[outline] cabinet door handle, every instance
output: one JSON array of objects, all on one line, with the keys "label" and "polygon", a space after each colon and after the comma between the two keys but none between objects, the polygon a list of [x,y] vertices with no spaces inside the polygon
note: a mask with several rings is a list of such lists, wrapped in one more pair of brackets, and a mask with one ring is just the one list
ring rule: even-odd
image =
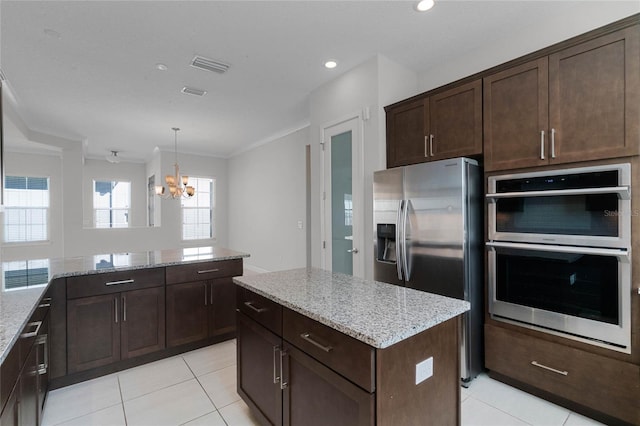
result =
[{"label": "cabinet door handle", "polygon": [[531,362],[531,364],[537,367],[565,376],[568,376],[568,371],[563,371],[541,364],[534,360],[534,361]]},{"label": "cabinet door handle", "polygon": [[39,336],[36,342],[37,345],[43,345],[43,363],[38,364],[37,371],[38,375],[43,375],[47,373],[48,367],[48,353],[47,340],[48,338],[46,334],[42,334],[44,335]]},{"label": "cabinet door handle", "polygon": [[42,321],[38,321],[34,322],[29,322],[27,325],[28,328],[32,328],[34,327],[36,328],[32,331],[27,332],[20,334],[20,338],[31,338],[37,336],[38,333],[42,324]]},{"label": "cabinet door handle", "polygon": [[545,159],[544,147],[545,143],[545,134],[544,130],[541,130],[540,135],[540,159],[543,160]]},{"label": "cabinet door handle", "polygon": [[432,157],[434,156],[433,149],[433,145],[434,135],[432,134],[430,134],[429,139],[429,146],[430,156]]},{"label": "cabinet door handle", "polygon": [[300,336],[301,338],[315,346],[324,351],[328,353],[329,352],[333,349],[331,346],[326,346],[316,341],[310,337],[310,333],[302,333]]},{"label": "cabinet door handle", "polygon": [[427,149],[428,141],[428,137],[426,134],[424,137],[424,157],[427,158],[428,156],[428,147]]},{"label": "cabinet door handle", "polygon": [[286,350],[281,350],[280,353],[280,374],[281,378],[280,383],[280,389],[283,390],[287,388],[288,384],[286,380],[285,380],[283,367],[284,361],[284,359],[288,354]]},{"label": "cabinet door handle", "polygon": [[[277,371],[277,355],[280,351],[280,347],[276,345],[276,346],[273,347],[273,383],[275,384],[279,383],[280,379],[280,376]],[[281,374],[281,369],[280,372]]]},{"label": "cabinet door handle", "polygon": [[203,283],[204,295],[204,306],[207,306],[208,302],[207,301],[207,284],[205,283]]},{"label": "cabinet door handle", "polygon": [[114,303],[114,311],[115,323],[118,323],[118,315],[119,317],[118,310],[118,301],[117,297],[114,297],[113,301]]},{"label": "cabinet door handle", "polygon": [[43,298],[38,306],[40,308],[50,307],[51,305],[52,298],[50,297],[47,297]]},{"label": "cabinet door handle", "polygon": [[209,269],[205,270],[201,270],[197,271],[197,274],[203,274],[210,273],[219,272],[219,269]]},{"label": "cabinet door handle", "polygon": [[127,320],[127,315],[126,300],[126,296],[124,295],[122,295],[123,315],[123,322],[126,322]]},{"label": "cabinet door handle", "polygon": [[266,308],[258,308],[253,305],[252,302],[248,301],[243,303],[245,304],[244,305],[248,307],[254,311],[258,313],[262,313],[262,312],[266,311]]},{"label": "cabinet door handle", "polygon": [[124,280],[114,281],[106,282],[105,285],[107,286],[116,285],[131,284],[135,282],[135,280],[133,279],[128,279]]},{"label": "cabinet door handle", "polygon": [[554,128],[552,128],[551,131],[551,157],[552,159],[556,157],[555,154],[555,132],[556,132]]}]

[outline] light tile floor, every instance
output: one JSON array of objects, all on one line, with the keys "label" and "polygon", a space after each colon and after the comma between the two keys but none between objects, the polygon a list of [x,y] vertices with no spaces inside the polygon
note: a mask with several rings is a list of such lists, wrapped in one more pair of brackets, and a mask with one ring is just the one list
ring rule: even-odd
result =
[{"label": "light tile floor", "polygon": [[[235,339],[159,361],[50,392],[45,405],[43,426],[63,425],[72,426],[159,426],[163,425],[208,426],[249,426],[258,424],[236,392],[236,356]],[[462,424],[466,426],[517,426],[521,425],[558,426],[599,425],[599,423],[494,380],[483,374],[472,382],[468,389],[462,388]]]}]

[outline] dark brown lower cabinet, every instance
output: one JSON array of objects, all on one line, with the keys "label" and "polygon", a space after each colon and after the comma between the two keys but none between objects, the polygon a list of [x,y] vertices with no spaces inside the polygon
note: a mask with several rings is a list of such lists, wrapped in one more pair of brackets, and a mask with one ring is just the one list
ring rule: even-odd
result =
[{"label": "dark brown lower cabinet", "polygon": [[236,304],[236,289],[231,277],[227,278],[215,279],[209,281],[210,298],[209,335],[211,337],[233,332],[236,330],[236,318],[235,314]]},{"label": "dark brown lower cabinet", "polygon": [[88,297],[67,301],[67,333],[68,341],[67,345],[68,373],[72,373],[110,364],[120,359],[120,329],[118,321],[118,294],[105,295]]},{"label": "dark brown lower cabinet", "polygon": [[283,425],[290,425],[322,426],[326,425],[339,426],[367,426],[375,424],[375,401],[374,394],[368,392],[355,385],[308,355],[285,342],[283,369],[287,384],[284,390],[283,419]]},{"label": "dark brown lower cabinet", "polygon": [[[245,289],[238,292],[237,310],[237,391],[259,422],[266,425],[305,426],[342,425],[347,426],[460,425],[460,399],[459,318],[454,318],[384,349],[377,349],[312,319],[290,310]],[[433,361],[433,375],[416,384],[416,365],[428,359]]]},{"label": "dark brown lower cabinet", "polygon": [[27,359],[20,378],[19,417],[19,425],[39,425],[38,392],[38,367],[37,350],[33,346],[27,358]]},{"label": "dark brown lower cabinet", "polygon": [[208,338],[234,332],[236,328],[235,322],[235,287],[231,277],[167,285],[166,289],[167,295],[167,347],[173,347],[204,340]]},{"label": "dark brown lower cabinet", "polygon": [[164,287],[154,287],[145,289],[67,300],[67,345],[68,373],[73,373],[111,364],[117,361],[161,350],[165,347],[164,332],[165,321],[164,308],[165,302]]},{"label": "dark brown lower cabinet", "polygon": [[49,309],[49,303],[41,303],[39,305],[20,335],[18,340],[3,363],[2,363],[0,379],[2,383],[1,390],[3,403],[6,394],[8,393],[8,398],[0,416],[0,426],[35,426],[41,423],[43,406],[48,384],[48,371],[49,349],[48,341],[49,327],[48,313]]},{"label": "dark brown lower cabinet", "polygon": [[123,313],[120,332],[121,348],[121,359],[131,358],[164,349],[165,345],[165,300],[164,287],[156,287],[148,289],[137,290],[121,293],[120,297]]},{"label": "dark brown lower cabinet", "polygon": [[20,382],[18,381],[15,385],[15,387],[9,395],[9,397],[0,417],[0,425],[5,426],[19,426],[19,414],[18,395],[20,391]]},{"label": "dark brown lower cabinet", "polygon": [[237,313],[237,384],[238,392],[251,407],[256,415],[263,424],[282,425],[282,392],[280,380],[280,350],[282,346],[282,338],[276,335],[241,313]]},{"label": "dark brown lower cabinet", "polygon": [[205,281],[170,285],[166,286],[167,304],[167,347],[173,347],[206,339],[208,332],[207,286]]},{"label": "dark brown lower cabinet", "polygon": [[534,393],[577,411],[581,411],[606,423],[624,423],[640,425],[640,366],[546,340],[505,327],[485,324],[485,349],[486,367],[490,370],[489,374],[493,377]]}]

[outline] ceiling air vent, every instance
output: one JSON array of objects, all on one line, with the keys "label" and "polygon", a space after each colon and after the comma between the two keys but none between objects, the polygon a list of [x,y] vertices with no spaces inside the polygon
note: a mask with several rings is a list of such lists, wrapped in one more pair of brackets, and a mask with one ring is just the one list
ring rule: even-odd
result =
[{"label": "ceiling air vent", "polygon": [[199,89],[191,87],[187,86],[183,87],[181,91],[182,93],[197,96],[204,96],[207,92],[204,90]]},{"label": "ceiling air vent", "polygon": [[196,55],[192,60],[190,65],[194,67],[207,71],[214,72],[221,74],[225,73],[229,69],[229,65],[224,63]]}]

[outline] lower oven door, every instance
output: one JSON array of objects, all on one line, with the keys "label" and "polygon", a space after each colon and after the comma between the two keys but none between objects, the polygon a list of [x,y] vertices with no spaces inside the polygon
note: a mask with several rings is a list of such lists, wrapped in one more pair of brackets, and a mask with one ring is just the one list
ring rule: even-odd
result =
[{"label": "lower oven door", "polygon": [[488,242],[489,275],[489,310],[493,319],[511,320],[581,340],[585,339],[626,352],[630,351],[630,305],[631,275],[630,254],[628,250],[501,242]]}]

